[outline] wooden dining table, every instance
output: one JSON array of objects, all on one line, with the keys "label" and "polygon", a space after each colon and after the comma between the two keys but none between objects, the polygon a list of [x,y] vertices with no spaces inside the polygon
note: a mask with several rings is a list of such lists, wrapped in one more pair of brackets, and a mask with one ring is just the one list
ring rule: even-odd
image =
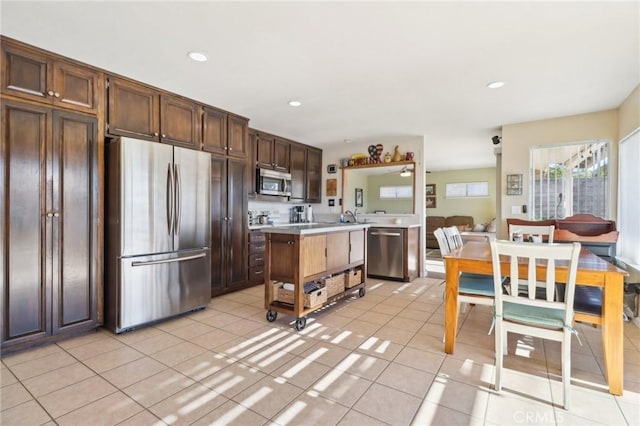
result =
[{"label": "wooden dining table", "polygon": [[[576,280],[576,284],[603,287],[602,315],[593,322],[601,325],[603,350],[609,393],[616,395],[623,395],[623,312],[624,276],[628,275],[626,271],[620,269],[583,248],[580,254]],[[464,272],[492,275],[493,269],[490,245],[485,241],[469,241],[459,248],[444,256],[446,275],[445,306],[445,353],[454,354],[458,315],[458,301],[459,273]],[[556,282],[566,282],[567,269],[559,265],[556,269]],[[504,260],[501,264],[502,277],[510,274],[508,261]],[[536,267],[538,276],[544,277],[547,269],[543,264]],[[519,274],[527,277],[527,264],[521,263]]]}]

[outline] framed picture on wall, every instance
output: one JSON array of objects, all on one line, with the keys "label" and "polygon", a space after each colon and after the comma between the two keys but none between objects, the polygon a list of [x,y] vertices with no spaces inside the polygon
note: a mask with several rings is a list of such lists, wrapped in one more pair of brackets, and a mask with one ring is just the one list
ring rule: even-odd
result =
[{"label": "framed picture on wall", "polygon": [[425,187],[425,191],[427,196],[437,195],[436,194],[436,185],[434,184],[426,184]]},{"label": "framed picture on wall", "polygon": [[425,202],[426,208],[436,208],[436,196],[426,196],[426,200],[425,198],[426,204]]},{"label": "framed picture on wall", "polygon": [[356,188],[355,191],[355,206],[358,207],[363,207],[363,189],[361,188]]},{"label": "framed picture on wall", "polygon": [[506,195],[522,195],[522,180],[523,174],[507,174],[506,189]]}]

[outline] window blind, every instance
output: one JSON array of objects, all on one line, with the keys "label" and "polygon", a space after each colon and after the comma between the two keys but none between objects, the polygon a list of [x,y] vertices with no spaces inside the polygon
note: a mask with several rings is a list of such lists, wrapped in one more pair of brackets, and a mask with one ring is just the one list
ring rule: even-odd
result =
[{"label": "window blind", "polygon": [[640,128],[620,142],[619,151],[618,219],[617,220],[620,233],[617,245],[618,257],[622,260],[632,264],[636,267],[640,266],[640,199],[637,195],[640,191]]}]

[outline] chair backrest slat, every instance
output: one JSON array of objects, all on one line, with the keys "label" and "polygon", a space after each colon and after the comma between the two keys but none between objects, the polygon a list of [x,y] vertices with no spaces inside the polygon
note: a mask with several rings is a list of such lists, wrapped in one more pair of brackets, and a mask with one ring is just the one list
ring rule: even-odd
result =
[{"label": "chair backrest slat", "polygon": [[[502,315],[502,302],[506,300],[510,302],[549,308],[561,309],[565,311],[565,324],[571,324],[573,316],[573,301],[578,260],[580,249],[580,243],[564,244],[535,244],[499,240],[490,241],[494,271],[494,283],[496,298],[496,315]],[[524,281],[524,277],[519,277],[519,267],[526,265],[528,269],[526,279],[527,294],[520,294],[516,291],[509,295],[502,295],[502,280],[500,268],[500,255],[503,261],[508,260],[512,282]],[[567,268],[567,273],[565,297],[562,302],[555,300],[556,273],[558,268]],[[546,288],[545,300],[536,300],[536,285],[540,286],[535,267],[546,265],[546,280],[542,283]]]},{"label": "chair backrest slat", "polygon": [[448,255],[451,251],[446,235],[443,229],[444,228],[437,228],[433,233],[437,240],[441,254],[441,256]]}]

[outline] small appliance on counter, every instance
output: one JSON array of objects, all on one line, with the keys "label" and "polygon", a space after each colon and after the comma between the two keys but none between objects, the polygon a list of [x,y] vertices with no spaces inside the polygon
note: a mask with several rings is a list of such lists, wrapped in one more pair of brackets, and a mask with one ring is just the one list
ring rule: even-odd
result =
[{"label": "small appliance on counter", "polygon": [[292,223],[304,223],[305,221],[305,210],[304,206],[295,206],[290,208],[290,213],[289,222]]}]

